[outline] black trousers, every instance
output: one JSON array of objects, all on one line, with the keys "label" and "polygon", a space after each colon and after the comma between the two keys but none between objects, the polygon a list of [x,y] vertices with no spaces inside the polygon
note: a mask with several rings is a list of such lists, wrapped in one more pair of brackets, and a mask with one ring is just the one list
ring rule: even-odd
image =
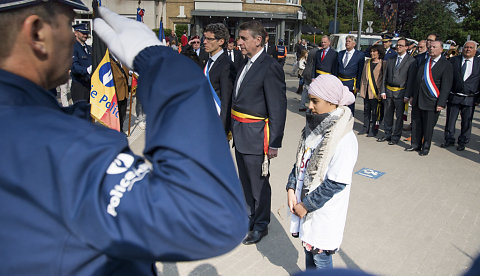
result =
[{"label": "black trousers", "polygon": [[235,153],[239,176],[241,181],[245,198],[247,205],[247,213],[249,220],[249,231],[262,231],[266,230],[270,221],[271,197],[271,188],[269,182],[269,175],[265,177],[262,174],[262,164],[264,159],[264,155],[257,155],[243,154],[235,150]]},{"label": "black trousers", "polygon": [[[352,116],[354,116],[355,110],[355,101],[347,107],[351,108],[350,109],[352,113]],[[353,93],[355,98],[356,98],[356,94],[353,92],[351,93]]]},{"label": "black trousers", "polygon": [[[363,120],[365,131],[368,135],[369,134],[376,136],[378,132],[378,127],[376,127],[376,122],[378,117],[378,113],[377,111],[379,103],[377,99],[370,99],[364,98],[364,120]],[[381,112],[381,107],[379,111]]]},{"label": "black trousers", "polygon": [[435,111],[431,111],[421,110],[415,105],[412,110],[412,147],[417,148],[424,150],[428,150],[430,149],[433,133],[434,128],[438,120],[440,112]]},{"label": "black trousers", "polygon": [[123,131],[123,126],[126,115],[127,105],[127,98],[124,99],[124,100],[116,102],[118,103],[119,115],[120,127],[120,131],[124,132]]},{"label": "black trousers", "polygon": [[81,83],[77,81],[73,80],[72,79],[71,88],[71,95],[73,103],[75,103],[81,100],[85,100],[85,101],[89,102],[90,94],[90,88],[85,86]]},{"label": "black trousers", "polygon": [[[394,142],[398,142],[401,136],[403,128],[403,115],[405,107],[405,102],[404,104],[403,98],[399,98],[387,97],[388,98],[384,101],[385,107],[384,121],[384,125],[385,137],[390,138]],[[395,125],[394,122],[394,114],[395,116]]]},{"label": "black trousers", "polygon": [[455,143],[455,126],[459,113],[461,117],[461,132],[458,138],[458,145],[464,145],[468,143],[470,139],[472,126],[472,122],[475,108],[475,106],[469,106],[458,104],[451,104],[447,103],[447,116],[445,128],[445,142],[450,143]]}]

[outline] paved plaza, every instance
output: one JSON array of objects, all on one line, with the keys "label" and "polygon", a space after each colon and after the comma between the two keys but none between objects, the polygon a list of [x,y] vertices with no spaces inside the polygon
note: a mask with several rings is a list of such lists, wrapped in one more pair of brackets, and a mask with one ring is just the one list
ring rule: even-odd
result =
[{"label": "paved plaza", "polygon": [[[441,148],[446,111],[442,111],[434,133],[432,148],[428,157],[419,156],[416,152],[403,152],[408,142],[403,140],[411,133],[407,131],[398,145],[376,142],[375,138],[358,135],[359,155],[354,172],[365,168],[385,173],[376,179],[370,178],[372,171],[363,170],[363,174],[354,174],[344,238],[341,249],[334,256],[334,266],[361,270],[379,275],[461,275],[480,252],[480,115],[478,108],[474,116],[472,138],[465,151],[459,152],[453,147],[446,149]],[[287,210],[285,184],[294,162],[300,132],[305,123],[304,112],[298,112],[300,96],[295,94],[299,79],[290,75],[293,58],[289,57],[285,66],[287,89],[288,109],[284,141],[278,157],[271,161],[272,206],[269,233],[259,244],[246,246],[241,244],[234,250],[220,257],[194,262],[170,263],[158,263],[159,275],[171,276],[182,275],[289,275],[304,269],[304,255],[300,240],[291,237],[288,231],[289,219]],[[140,155],[144,145],[144,131],[136,127],[129,139],[132,149]],[[357,97],[355,133],[362,127],[360,121],[363,117],[363,99]],[[384,134],[380,130],[379,137]]]}]

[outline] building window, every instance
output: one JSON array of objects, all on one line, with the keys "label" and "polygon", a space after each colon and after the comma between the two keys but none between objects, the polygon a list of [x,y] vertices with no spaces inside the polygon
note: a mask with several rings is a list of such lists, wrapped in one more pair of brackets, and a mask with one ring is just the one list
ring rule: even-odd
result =
[{"label": "building window", "polygon": [[286,3],[289,4],[294,4],[298,5],[299,0],[286,0]]}]

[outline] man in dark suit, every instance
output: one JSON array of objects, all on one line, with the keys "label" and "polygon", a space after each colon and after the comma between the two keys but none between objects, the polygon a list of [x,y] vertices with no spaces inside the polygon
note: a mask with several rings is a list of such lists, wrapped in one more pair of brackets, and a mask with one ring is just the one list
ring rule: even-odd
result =
[{"label": "man in dark suit", "polygon": [[268,232],[268,225],[270,221],[271,189],[269,182],[269,159],[276,157],[282,144],[286,115],[286,87],[283,69],[280,64],[264,52],[264,47],[266,32],[260,22],[250,21],[240,25],[238,44],[243,54],[247,56],[247,60],[245,64],[237,74],[234,86],[232,109],[232,131],[239,176],[241,181],[246,202],[249,221],[249,231],[242,244],[253,244],[259,242]]},{"label": "man in dark suit", "polygon": [[206,26],[204,30],[204,39],[205,51],[210,55],[204,71],[220,101],[220,116],[225,130],[225,134],[228,135],[231,127],[231,107],[233,83],[236,75],[236,71],[233,63],[223,49],[229,37],[228,29],[221,23],[213,23]]},{"label": "man in dark suit", "polygon": [[237,72],[243,66],[244,62],[244,58],[241,52],[242,51],[237,50],[235,46],[235,40],[232,38],[230,38],[228,42],[226,51],[227,55],[234,65]]},{"label": "man in dark suit", "polygon": [[276,55],[276,46],[272,43],[269,42],[269,37],[267,33],[265,45],[264,48],[265,48],[264,50],[267,54],[268,55],[275,59],[277,58]]},{"label": "man in dark suit", "polygon": [[467,41],[464,45],[462,55],[451,58],[451,62],[453,67],[453,83],[452,90],[449,96],[447,104],[447,118],[445,128],[445,141],[440,147],[448,147],[454,145],[455,141],[455,125],[459,112],[461,116],[461,132],[458,138],[458,142],[457,151],[464,151],[465,145],[469,142],[471,133],[472,123],[476,100],[479,96],[480,70],[480,58],[475,57],[477,46],[476,41]]},{"label": "man in dark suit", "polygon": [[[360,89],[361,75],[363,70],[365,59],[364,53],[355,49],[356,43],[356,39],[354,35],[350,35],[346,37],[345,46],[347,50],[340,51],[337,57],[337,77],[341,80],[344,85],[348,87],[350,91],[356,95],[356,92]],[[355,103],[348,105],[354,115]]]},{"label": "man in dark suit", "polygon": [[427,60],[420,64],[417,71],[413,89],[408,89],[407,96],[412,100],[412,116],[413,120],[412,129],[412,138],[411,147],[404,149],[407,151],[418,151],[421,156],[427,156],[430,149],[433,133],[434,126],[436,125],[440,111],[445,108],[447,99],[452,86],[453,76],[452,64],[442,55],[443,47],[442,41],[437,40],[431,42],[428,50],[429,56]]},{"label": "man in dark suit", "polygon": [[338,54],[335,50],[330,48],[330,43],[331,43],[330,39],[327,35],[323,35],[321,39],[321,49],[318,51],[316,51],[313,61],[314,63],[312,67],[312,76],[316,77],[321,74],[337,74],[337,64],[338,66],[337,58]]},{"label": "man in dark suit", "polygon": [[[402,38],[397,41],[397,58],[392,58],[386,61],[387,63],[383,78],[384,82],[384,91],[382,91],[381,96],[384,101],[385,108],[384,123],[385,136],[378,139],[377,142],[389,141],[389,145],[393,145],[399,143],[403,128],[403,115],[405,108],[404,98],[408,83],[407,81],[410,70],[415,70],[415,59],[407,54],[407,39]],[[394,114],[396,118],[395,125],[394,124]]]}]

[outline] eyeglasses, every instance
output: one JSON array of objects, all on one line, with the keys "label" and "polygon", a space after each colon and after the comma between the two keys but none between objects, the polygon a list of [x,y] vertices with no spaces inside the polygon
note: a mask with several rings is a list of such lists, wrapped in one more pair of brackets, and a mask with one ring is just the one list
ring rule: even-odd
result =
[{"label": "eyeglasses", "polygon": [[194,41],[191,43],[196,44],[200,44],[200,41]]},{"label": "eyeglasses", "polygon": [[211,38],[207,37],[205,37],[206,40],[211,41],[217,40],[215,37]]}]

